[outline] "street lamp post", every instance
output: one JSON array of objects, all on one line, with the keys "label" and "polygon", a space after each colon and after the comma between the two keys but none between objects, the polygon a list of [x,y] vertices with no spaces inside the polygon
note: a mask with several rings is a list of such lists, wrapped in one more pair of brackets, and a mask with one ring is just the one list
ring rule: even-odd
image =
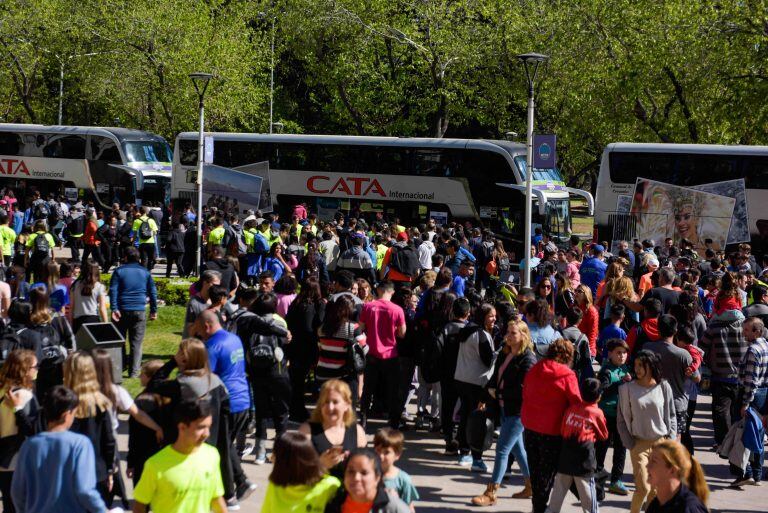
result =
[{"label": "street lamp post", "polygon": [[202,261],[203,226],[202,221],[203,217],[202,206],[203,184],[204,148],[204,96],[212,76],[212,74],[197,72],[189,75],[193,82],[199,101],[199,133],[198,156],[198,169],[196,183],[197,187],[197,244],[196,263],[198,276]]},{"label": "street lamp post", "polygon": [[516,56],[524,65],[528,86],[527,123],[527,145],[526,168],[525,229],[524,254],[526,262],[522,281],[523,287],[530,287],[531,281],[531,250],[532,236],[531,232],[533,200],[532,195],[533,153],[534,109],[534,85],[539,66],[547,60],[548,56],[536,53],[529,53]]}]

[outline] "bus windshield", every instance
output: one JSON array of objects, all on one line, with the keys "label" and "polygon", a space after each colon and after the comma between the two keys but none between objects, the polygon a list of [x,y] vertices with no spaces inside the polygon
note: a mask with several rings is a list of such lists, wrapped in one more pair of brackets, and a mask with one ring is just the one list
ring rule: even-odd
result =
[{"label": "bus windshield", "polygon": [[544,227],[546,232],[553,236],[564,239],[570,236],[571,232],[571,223],[568,198],[560,200],[548,200],[546,204],[545,211]]},{"label": "bus windshield", "polygon": [[[534,168],[533,175],[533,180],[557,182],[563,182],[562,176],[560,174],[558,169],[544,169]],[[514,160],[520,172],[521,178],[524,182],[526,179],[527,168],[526,165],[526,158],[522,156],[518,156]]]},{"label": "bus windshield", "polygon": [[128,162],[163,162],[167,163],[172,161],[172,152],[170,147],[165,141],[127,141],[123,146]]}]

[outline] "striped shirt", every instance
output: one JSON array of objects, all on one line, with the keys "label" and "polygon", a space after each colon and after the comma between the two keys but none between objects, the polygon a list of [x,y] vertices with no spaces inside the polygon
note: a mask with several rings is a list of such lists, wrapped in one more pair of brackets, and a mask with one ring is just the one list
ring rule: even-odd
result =
[{"label": "striped shirt", "polygon": [[762,337],[757,339],[748,347],[739,367],[739,381],[744,390],[742,405],[749,405],[753,401],[756,389],[768,386],[768,341]]},{"label": "striped shirt", "polygon": [[366,336],[357,323],[347,322],[338,329],[332,336],[328,336],[323,333],[321,328],[319,335],[319,355],[318,362],[315,373],[317,381],[324,381],[335,378],[342,378],[351,374],[348,364],[348,358],[349,346],[352,340],[356,341],[362,346],[366,346]]}]

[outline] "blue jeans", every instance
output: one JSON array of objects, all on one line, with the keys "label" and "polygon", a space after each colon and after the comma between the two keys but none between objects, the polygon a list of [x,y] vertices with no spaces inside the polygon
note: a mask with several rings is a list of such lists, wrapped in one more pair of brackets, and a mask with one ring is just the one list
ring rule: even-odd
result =
[{"label": "blue jeans", "polygon": [[523,430],[524,430],[520,416],[505,416],[502,411],[500,432],[496,446],[496,450],[492,480],[493,483],[500,484],[503,476],[506,471],[510,452],[514,453],[515,459],[518,463],[525,478],[530,477],[526,452],[523,442]]}]

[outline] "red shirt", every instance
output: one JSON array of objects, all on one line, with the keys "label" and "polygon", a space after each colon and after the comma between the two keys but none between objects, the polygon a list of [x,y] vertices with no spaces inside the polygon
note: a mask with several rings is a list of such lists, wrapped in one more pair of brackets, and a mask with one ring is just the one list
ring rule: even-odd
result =
[{"label": "red shirt", "polygon": [[569,406],[581,403],[581,398],[575,373],[567,366],[550,359],[545,359],[534,365],[524,378],[523,387],[523,397],[521,413],[521,419],[525,428],[539,433],[555,436],[561,436],[561,424],[565,411]]},{"label": "red shirt", "polygon": [[582,320],[578,325],[578,329],[588,338],[591,356],[596,356],[596,351],[597,349],[596,344],[599,332],[599,314],[597,310],[594,306],[591,306],[585,310]]},{"label": "red shirt", "polygon": [[579,442],[595,442],[607,439],[608,435],[605,416],[601,409],[594,403],[583,403],[571,406],[567,409],[563,418],[561,429],[561,433],[564,438],[577,440]]},{"label": "red shirt", "polygon": [[98,227],[96,221],[89,220],[86,225],[83,240],[84,244],[99,246],[101,241],[96,237]]}]

